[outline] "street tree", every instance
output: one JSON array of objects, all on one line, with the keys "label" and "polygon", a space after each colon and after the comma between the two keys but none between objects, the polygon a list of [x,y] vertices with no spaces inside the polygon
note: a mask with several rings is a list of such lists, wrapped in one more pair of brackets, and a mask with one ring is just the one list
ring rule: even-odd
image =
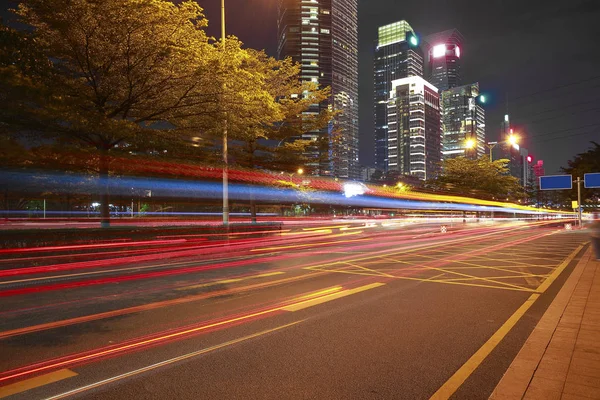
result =
[{"label": "street tree", "polygon": [[[575,180],[578,176],[583,180],[585,173],[600,173],[600,144],[596,142],[592,141],[589,149],[585,152],[576,155],[573,159],[568,161],[567,166],[560,169],[566,174],[572,175]],[[585,189],[583,183],[581,189],[582,203],[586,201],[600,201],[600,189]],[[577,188],[575,184],[571,191],[563,191],[566,195],[565,202],[570,204],[570,200],[577,200]]]},{"label": "street tree", "polygon": [[[214,101],[215,89],[213,75],[214,65],[219,61],[215,56],[215,49],[203,30],[207,24],[200,7],[194,1],[185,1],[177,5],[167,1],[157,0],[126,1],[122,0],[24,0],[17,10],[22,22],[34,28],[35,38],[46,56],[53,64],[52,79],[44,81],[48,95],[38,99],[35,109],[37,124],[33,130],[51,137],[66,147],[94,149],[99,156],[98,171],[102,181],[109,177],[109,152],[140,144],[161,145],[159,138],[171,140],[175,134],[164,122],[188,114],[202,103]],[[104,191],[101,202],[103,223],[109,223],[108,193]],[[198,92],[197,87],[204,87],[204,92]]]},{"label": "street tree", "polygon": [[496,160],[491,163],[487,157],[482,157],[478,159],[471,159],[463,157],[459,157],[445,160],[442,165],[442,172],[439,176],[428,183],[430,187],[436,190],[449,191],[458,194],[481,198],[505,200],[506,199],[520,199],[523,195],[523,190],[519,183],[518,179],[510,175],[507,165],[509,161],[505,159]]}]

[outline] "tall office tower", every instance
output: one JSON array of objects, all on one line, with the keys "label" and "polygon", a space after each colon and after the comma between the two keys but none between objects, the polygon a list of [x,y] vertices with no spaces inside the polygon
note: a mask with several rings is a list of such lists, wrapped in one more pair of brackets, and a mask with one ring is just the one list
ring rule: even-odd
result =
[{"label": "tall office tower", "polygon": [[523,186],[523,171],[524,165],[523,158],[521,155],[519,144],[509,144],[509,138],[514,134],[510,124],[510,118],[508,114],[505,114],[504,118],[501,124],[501,131],[499,143],[496,147],[498,150],[494,159],[505,159],[509,160],[508,166],[510,175],[515,176]]},{"label": "tall office tower", "polygon": [[307,155],[311,161],[306,166],[316,174],[344,178],[357,178],[361,175],[358,160],[358,29],[357,0],[279,0],[278,35],[278,55],[280,59],[288,57],[301,64],[301,80],[318,83],[322,87],[331,87],[331,98],[322,104],[312,106],[308,113],[317,114],[325,108],[330,108],[341,111],[328,127],[319,131],[305,133],[302,138],[321,143],[325,140],[326,146],[315,145]]},{"label": "tall office tower", "polygon": [[423,54],[419,44],[419,39],[410,25],[404,20],[383,26],[378,28],[378,40],[376,46],[374,64],[374,112],[375,124],[374,128],[375,150],[375,167],[380,170],[387,171],[387,133],[388,129],[387,116],[387,106],[392,80],[414,76],[423,76]]},{"label": "tall office tower", "polygon": [[392,88],[388,105],[388,171],[397,171],[402,174],[415,176],[421,179],[429,179],[435,177],[439,170],[442,156],[441,148],[440,100],[437,88],[432,85],[421,77],[408,77],[392,81]]},{"label": "tall office tower", "polygon": [[444,159],[452,158],[460,156],[465,156],[473,159],[478,158],[484,155],[486,147],[485,134],[485,111],[481,105],[481,101],[479,95],[479,83],[473,83],[473,84],[455,87],[441,92],[442,104],[442,130],[443,134],[442,145],[442,154]]},{"label": "tall office tower", "polygon": [[456,29],[452,29],[426,36],[423,41],[427,43],[427,62],[428,66],[427,73],[427,80],[441,91],[459,86],[461,82],[460,73],[460,64],[461,54],[464,38],[460,32]]}]

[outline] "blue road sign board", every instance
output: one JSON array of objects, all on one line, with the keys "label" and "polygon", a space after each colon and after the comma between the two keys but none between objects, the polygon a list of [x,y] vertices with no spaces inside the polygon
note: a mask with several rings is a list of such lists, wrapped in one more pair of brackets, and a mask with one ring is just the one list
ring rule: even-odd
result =
[{"label": "blue road sign board", "polygon": [[584,184],[585,188],[600,188],[600,173],[586,173],[588,174],[584,174]]},{"label": "blue road sign board", "polygon": [[571,175],[557,175],[555,176],[542,176],[538,179],[540,179],[540,190],[559,190],[572,189],[573,180]]}]

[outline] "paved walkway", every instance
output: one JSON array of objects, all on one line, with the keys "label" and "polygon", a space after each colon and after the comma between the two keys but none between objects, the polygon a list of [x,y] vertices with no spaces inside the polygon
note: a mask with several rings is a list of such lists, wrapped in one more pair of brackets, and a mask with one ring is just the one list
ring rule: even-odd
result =
[{"label": "paved walkway", "polygon": [[584,399],[600,399],[600,261],[596,261],[590,247],[584,255],[536,327],[489,399],[542,399],[546,400],[561,399],[567,400]]}]

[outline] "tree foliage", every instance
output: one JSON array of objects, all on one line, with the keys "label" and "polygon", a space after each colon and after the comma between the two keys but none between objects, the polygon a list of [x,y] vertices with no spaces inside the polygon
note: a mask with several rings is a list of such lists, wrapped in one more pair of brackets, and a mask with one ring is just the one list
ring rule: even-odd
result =
[{"label": "tree foliage", "polygon": [[[572,175],[575,180],[578,176],[583,180],[585,173],[600,173],[600,144],[596,142],[592,141],[591,146],[586,152],[578,154],[571,160],[568,161],[568,167],[562,167],[561,170],[566,174]],[[600,189],[585,189],[582,183],[582,202],[589,201],[600,200]],[[575,200],[577,199],[577,189],[575,184],[574,187],[570,192],[565,191],[568,198],[566,201]]]},{"label": "tree foliage", "polygon": [[448,159],[443,162],[442,173],[428,184],[436,190],[444,190],[463,195],[483,198],[506,199],[506,198],[517,199],[521,198],[523,194],[518,179],[510,175],[507,165],[509,161],[504,159],[497,160],[490,162],[486,156],[474,160],[463,157]]},{"label": "tree foliage", "polygon": [[[330,93],[311,84],[301,84],[299,78],[300,67],[289,60],[278,61],[259,51],[244,48],[236,37],[228,37],[224,44],[206,36],[207,22],[198,3],[190,0],[175,3],[165,0],[23,0],[16,11],[23,23],[32,27],[31,33],[0,27],[0,100],[7,104],[0,112],[0,132],[26,134],[46,145],[50,139],[53,146],[93,152],[99,174],[107,179],[110,172],[108,152],[143,153],[158,157],[191,158],[217,162],[223,128],[226,123],[232,143],[232,160],[242,166],[282,169],[287,162],[292,170],[303,162],[301,154],[310,143],[290,140],[308,131],[326,126],[333,115],[328,109],[317,115],[304,113],[310,106],[324,101]],[[109,202],[106,196],[102,203],[105,208]]]}]

